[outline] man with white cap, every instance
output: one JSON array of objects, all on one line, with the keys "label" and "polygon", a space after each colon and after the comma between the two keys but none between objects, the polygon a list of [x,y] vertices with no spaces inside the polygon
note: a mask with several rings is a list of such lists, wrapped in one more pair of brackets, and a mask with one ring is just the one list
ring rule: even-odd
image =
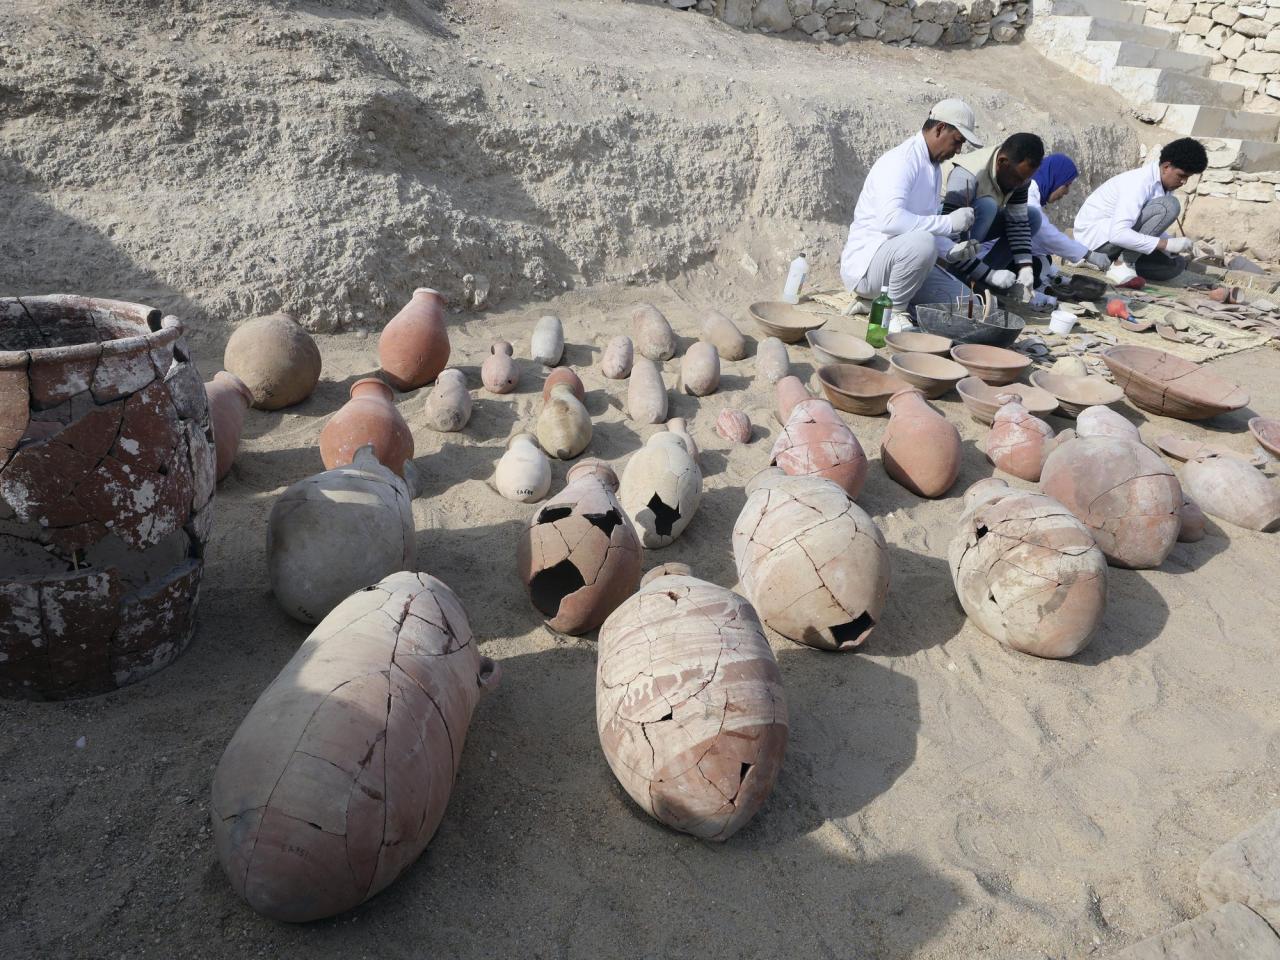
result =
[{"label": "man with white cap", "polygon": [[970,260],[978,251],[977,241],[955,242],[951,237],[968,231],[975,221],[973,207],[962,207],[940,216],[941,164],[955,156],[966,142],[980,148],[973,110],[960,99],[947,99],[934,106],[920,131],[879,158],[864,181],[841,260],[841,276],[846,288],[866,297],[875,297],[884,286],[897,308],[923,303],[947,303],[968,292],[967,286],[936,264],[939,258],[952,264]]}]

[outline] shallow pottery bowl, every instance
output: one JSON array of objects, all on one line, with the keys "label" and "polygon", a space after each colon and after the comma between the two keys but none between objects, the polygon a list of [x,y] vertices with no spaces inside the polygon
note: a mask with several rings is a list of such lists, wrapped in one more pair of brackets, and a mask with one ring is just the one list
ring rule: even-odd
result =
[{"label": "shallow pottery bowl", "polygon": [[1258,444],[1274,456],[1280,457],[1280,420],[1258,417],[1249,419],[1248,427]]},{"label": "shallow pottery bowl", "polygon": [[932,354],[944,357],[948,356],[953,341],[947,337],[929,333],[909,331],[886,334],[886,345],[891,353],[917,353]]},{"label": "shallow pottery bowl", "polygon": [[765,301],[750,304],[749,312],[753,318],[768,334],[776,337],[786,343],[798,342],[808,331],[820,328],[828,321],[830,315],[822,315],[803,310],[791,304],[780,302]]},{"label": "shallow pottery bowl", "polygon": [[1038,371],[1031,374],[1031,383],[1058,398],[1061,414],[1074,419],[1084,408],[1095,405],[1110,406],[1123,399],[1124,392],[1120,387],[1099,376],[1078,376],[1055,374],[1045,371]]},{"label": "shallow pottery bowl", "polygon": [[824,392],[833,406],[841,410],[865,416],[878,416],[886,413],[888,400],[893,394],[911,387],[908,383],[897,377],[872,369],[852,364],[837,363],[823,366],[818,369],[817,376]]},{"label": "shallow pottery bowl", "polygon": [[979,378],[971,376],[959,381],[956,386],[957,392],[975,420],[987,424],[992,424],[999,405],[996,400],[999,395],[1009,393],[1018,395],[1027,411],[1036,416],[1042,416],[1054,412],[1059,405],[1056,397],[1040,387],[1018,383],[996,386],[985,383]]},{"label": "shallow pottery bowl", "polygon": [[1165,416],[1188,420],[1200,420],[1244,407],[1249,401],[1249,395],[1243,388],[1212,373],[1201,365],[1155,348],[1133,345],[1120,345],[1103,351],[1102,357],[1130,401],[1143,410]]},{"label": "shallow pottery bowl", "polygon": [[1004,385],[1013,383],[1031,363],[1031,358],[1020,353],[995,346],[962,343],[953,346],[950,352],[952,358],[966,368],[970,374],[992,385]]},{"label": "shallow pottery bowl", "polygon": [[865,340],[857,336],[829,331],[815,330],[806,333],[805,338],[820,364],[850,363],[857,364],[865,363],[875,355],[875,349]]},{"label": "shallow pottery bowl", "polygon": [[936,399],[954,388],[959,381],[969,375],[965,367],[945,357],[924,353],[894,353],[889,359],[893,374],[919,389],[930,399]]}]

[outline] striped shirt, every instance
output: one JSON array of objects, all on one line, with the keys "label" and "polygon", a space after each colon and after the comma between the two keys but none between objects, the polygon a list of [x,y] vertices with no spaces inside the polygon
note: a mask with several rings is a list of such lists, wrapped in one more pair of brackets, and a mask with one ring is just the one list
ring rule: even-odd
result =
[{"label": "striped shirt", "polygon": [[[1015,268],[1032,264],[1031,235],[1028,214],[1028,185],[1024,184],[1008,193],[1003,191],[995,177],[995,160],[999,148],[989,147],[957,158],[947,176],[942,208],[943,215],[964,207],[971,207],[979,197],[991,197],[1004,212],[1005,234],[1010,246]],[[949,271],[963,280],[985,280],[992,269],[978,257],[948,266]]]}]

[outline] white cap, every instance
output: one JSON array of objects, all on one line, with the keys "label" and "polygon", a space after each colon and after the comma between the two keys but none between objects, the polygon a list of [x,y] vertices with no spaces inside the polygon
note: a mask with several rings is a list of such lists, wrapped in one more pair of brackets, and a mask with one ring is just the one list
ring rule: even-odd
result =
[{"label": "white cap", "polygon": [[959,99],[946,99],[936,104],[929,113],[928,119],[945,123],[955,127],[964,137],[967,142],[974,147],[982,147],[983,143],[977,137],[974,131],[976,120],[973,110],[963,101]]}]

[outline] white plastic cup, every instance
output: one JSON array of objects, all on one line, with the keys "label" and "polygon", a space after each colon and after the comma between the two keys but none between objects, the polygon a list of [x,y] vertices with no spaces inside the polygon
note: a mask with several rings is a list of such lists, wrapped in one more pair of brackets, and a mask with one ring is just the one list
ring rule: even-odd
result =
[{"label": "white plastic cup", "polygon": [[1077,320],[1076,315],[1067,310],[1054,310],[1051,315],[1049,326],[1053,333],[1064,336],[1069,334],[1072,330]]}]

